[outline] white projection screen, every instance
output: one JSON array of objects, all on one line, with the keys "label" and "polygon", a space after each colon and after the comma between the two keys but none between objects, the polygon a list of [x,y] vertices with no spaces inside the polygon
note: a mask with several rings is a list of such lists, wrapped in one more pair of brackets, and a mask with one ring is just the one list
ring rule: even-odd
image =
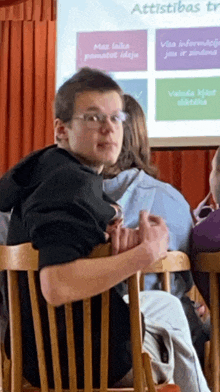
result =
[{"label": "white projection screen", "polygon": [[212,0],[154,0],[138,2],[131,0],[82,0],[76,1],[58,0],[57,31],[57,57],[56,84],[57,88],[80,68],[86,66],[103,70],[109,74],[118,82],[125,92],[134,96],[142,106],[146,115],[151,147],[162,147],[209,146],[220,145],[220,2]]}]

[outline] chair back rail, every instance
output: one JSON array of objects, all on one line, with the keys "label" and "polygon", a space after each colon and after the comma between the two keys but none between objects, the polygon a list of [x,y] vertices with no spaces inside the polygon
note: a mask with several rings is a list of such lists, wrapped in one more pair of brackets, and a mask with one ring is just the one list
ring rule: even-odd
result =
[{"label": "chair back rail", "polygon": [[32,311],[33,318],[34,328],[36,343],[38,359],[39,368],[39,372],[42,392],[49,392],[48,380],[46,368],[46,363],[44,347],[43,338],[43,334],[41,320],[39,304],[37,292],[35,276],[35,272],[33,271],[28,271],[28,278],[30,295]]},{"label": "chair back rail", "polygon": [[11,338],[11,358],[12,362],[11,381],[11,392],[21,391],[22,385],[22,350],[21,327],[20,302],[19,300],[18,275],[16,271],[7,271],[8,285],[8,290],[9,312],[9,318]]},{"label": "chair back rail", "polygon": [[50,336],[52,353],[53,372],[54,380],[54,386],[55,392],[62,392],[62,380],[61,374],[60,359],[59,354],[58,333],[56,319],[55,308],[49,304],[47,304],[49,323]]},{"label": "chair back rail", "polygon": [[106,392],[108,388],[108,353],[109,331],[109,312],[110,298],[109,291],[107,291],[102,294],[102,299],[101,320],[101,354],[100,371],[102,376],[100,382],[100,392]]},{"label": "chair back rail", "polygon": [[197,255],[194,261],[194,265],[196,269],[196,270],[206,272],[212,273],[210,272],[219,273],[220,273],[220,261],[219,263],[220,257],[220,252],[209,252],[211,253],[202,252]]},{"label": "chair back rail", "polygon": [[140,287],[143,292],[144,288],[144,275],[150,273],[156,273],[161,275],[162,289],[167,292],[171,292],[170,275],[171,272],[174,272],[190,270],[191,268],[190,260],[188,256],[184,253],[180,251],[171,251],[173,252],[168,252],[168,256],[163,259],[158,260],[157,262],[152,265],[150,265],[143,270],[142,273],[140,283]]},{"label": "chair back rail", "polygon": [[93,382],[92,371],[92,341],[91,320],[91,300],[90,298],[83,300],[83,306],[84,328],[84,386],[85,392],[90,392],[92,389]]},{"label": "chair back rail", "polygon": [[130,311],[131,338],[133,361],[134,385],[134,389],[138,391],[142,392],[144,387],[143,381],[144,375],[143,370],[142,347],[141,321],[141,317],[139,299],[139,289],[138,274],[135,274],[128,279],[128,287],[130,308],[132,312]]},{"label": "chair back rail", "polygon": [[66,324],[67,340],[68,360],[69,366],[69,382],[70,392],[77,392],[77,387],[76,366],[76,356],[75,351],[74,330],[74,325],[72,307],[71,303],[67,303],[69,304],[65,304],[65,320]]},{"label": "chair back rail", "polygon": [[148,273],[156,273],[173,272],[189,270],[191,269],[190,261],[188,256],[184,253],[180,251],[171,251],[173,252],[168,252],[168,254],[166,258],[160,259],[154,263],[145,268],[142,272],[145,274]]}]

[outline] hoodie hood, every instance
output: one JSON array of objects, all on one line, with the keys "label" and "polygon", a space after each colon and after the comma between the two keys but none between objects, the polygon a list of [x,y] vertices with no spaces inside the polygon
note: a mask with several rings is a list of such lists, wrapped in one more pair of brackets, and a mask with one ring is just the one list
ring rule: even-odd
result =
[{"label": "hoodie hood", "polygon": [[18,202],[23,195],[28,191],[28,192],[36,186],[36,182],[32,184],[32,174],[37,165],[40,156],[44,154],[48,150],[57,146],[55,145],[33,152],[23,159],[16,165],[2,176],[0,180],[0,211],[7,212],[11,210]]}]

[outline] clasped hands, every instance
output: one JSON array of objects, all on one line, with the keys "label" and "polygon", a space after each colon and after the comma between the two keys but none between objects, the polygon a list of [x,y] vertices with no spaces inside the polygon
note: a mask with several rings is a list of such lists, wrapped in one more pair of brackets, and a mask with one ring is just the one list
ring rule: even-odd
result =
[{"label": "clasped hands", "polygon": [[165,258],[167,254],[169,238],[167,226],[162,218],[154,215],[150,215],[148,212],[143,210],[144,211],[140,211],[139,220],[139,227],[135,229],[126,228],[122,226],[121,221],[116,221],[113,226],[108,226],[106,230],[107,234],[110,238],[112,246],[112,254],[115,255],[126,251],[140,245],[143,252],[143,258],[145,251],[147,257],[151,259],[151,263],[153,263],[159,259]]}]

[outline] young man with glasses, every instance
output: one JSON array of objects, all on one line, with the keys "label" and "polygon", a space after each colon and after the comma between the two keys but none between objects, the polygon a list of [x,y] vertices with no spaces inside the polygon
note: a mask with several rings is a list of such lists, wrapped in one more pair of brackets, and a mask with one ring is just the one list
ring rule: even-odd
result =
[{"label": "young man with glasses", "polygon": [[[94,246],[105,242],[109,223],[117,217],[117,206],[103,193],[101,172],[104,165],[115,163],[121,150],[123,137],[123,122],[126,116],[123,111],[123,95],[121,89],[111,78],[100,71],[84,68],[61,86],[55,98],[55,133],[57,144],[33,153],[5,174],[0,181],[0,210],[7,211],[13,208],[7,244],[16,244],[30,241],[39,251],[40,286],[42,291],[41,310],[44,315],[45,299],[56,307],[59,326],[59,338],[61,346],[61,359],[63,382],[63,388],[68,388],[67,361],[65,335],[62,327],[65,322],[63,303],[73,302],[74,323],[77,329],[76,349],[77,359],[78,387],[83,388],[83,377],[82,299],[99,294],[111,287],[111,313],[109,373],[109,387],[113,385],[127,374],[132,366],[130,347],[129,314],[128,308],[115,286],[133,274],[166,255],[168,240],[168,233],[165,223],[158,217],[149,216],[146,212],[141,212],[139,230],[119,229],[113,230],[114,246],[119,250],[119,254],[104,258],[86,259]],[[20,277],[21,293],[23,299],[22,314],[23,350],[24,354],[23,362],[24,376],[35,386],[39,386],[39,376],[35,349],[33,329],[30,319],[30,303],[26,292],[27,276],[22,273]],[[93,340],[97,350],[100,340],[100,327],[99,323],[100,297],[96,296],[92,304],[96,314],[93,321]],[[48,326],[45,317],[44,335],[46,347],[49,383],[53,387],[53,377],[51,369],[50,345],[48,341]],[[97,387],[99,382],[99,355],[94,358],[94,386]],[[170,296],[171,308],[181,313],[181,305]],[[3,284],[0,289],[4,295]],[[161,307],[163,302],[161,294]]]}]

